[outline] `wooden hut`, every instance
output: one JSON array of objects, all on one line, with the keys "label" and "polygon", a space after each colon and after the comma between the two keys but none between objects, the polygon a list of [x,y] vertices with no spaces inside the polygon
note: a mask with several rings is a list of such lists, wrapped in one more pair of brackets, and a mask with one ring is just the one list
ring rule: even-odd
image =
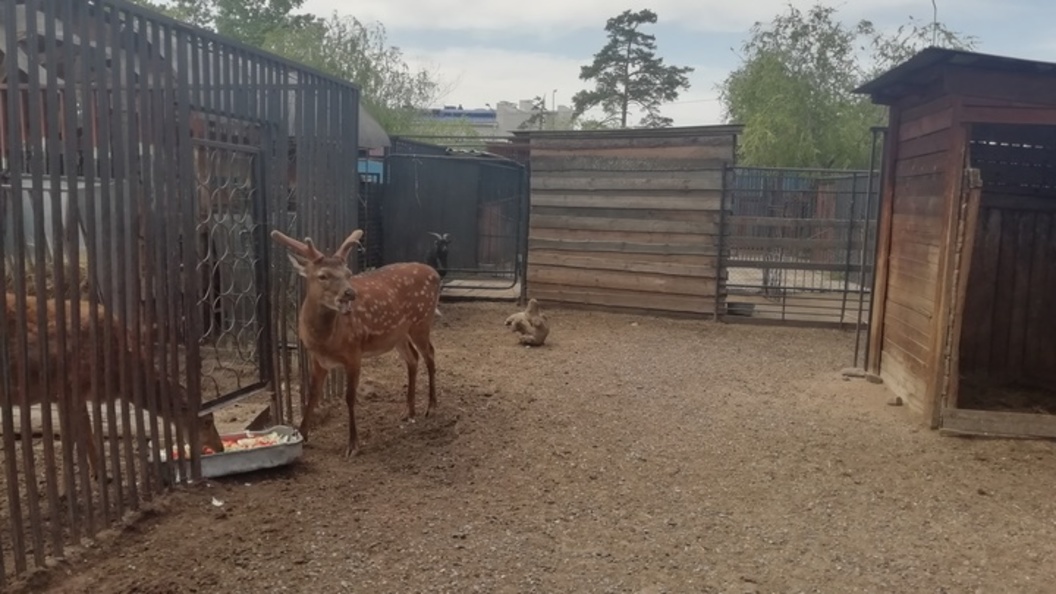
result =
[{"label": "wooden hut", "polygon": [[867,366],[931,426],[953,432],[1017,436],[1056,437],[1056,307],[1052,303],[1056,289],[1056,64],[930,47],[857,90],[890,109],[885,154],[875,280]]}]

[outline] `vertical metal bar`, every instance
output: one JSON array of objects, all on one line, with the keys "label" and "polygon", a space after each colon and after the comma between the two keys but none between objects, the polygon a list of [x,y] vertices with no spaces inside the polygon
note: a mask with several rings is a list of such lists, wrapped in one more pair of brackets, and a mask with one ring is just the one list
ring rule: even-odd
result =
[{"label": "vertical metal bar", "polygon": [[716,322],[721,320],[724,314],[723,307],[723,277],[727,268],[727,259],[725,255],[727,228],[727,211],[730,207],[732,197],[731,194],[736,172],[733,166],[729,163],[723,163],[723,187],[721,192],[717,239],[716,244],[715,268],[716,274],[713,318]]},{"label": "vertical metal bar", "polygon": [[[154,123],[158,132],[158,141],[155,147],[158,177],[161,187],[155,189],[156,241],[157,287],[160,312],[158,316],[159,380],[157,387],[158,413],[163,420],[164,448],[166,459],[172,461],[174,449],[178,450],[182,444],[181,429],[172,404],[177,397],[174,384],[179,376],[179,303],[181,274],[178,256],[173,256],[172,247],[179,247],[180,237],[178,232],[171,232],[174,204],[178,197],[178,177],[174,165],[177,146],[175,131],[179,126],[188,126],[187,122],[177,121],[175,113],[175,86],[181,84],[187,87],[186,71],[172,72],[172,66],[178,61],[173,52],[186,53],[187,47],[175,45],[173,29],[163,25],[155,36],[157,49],[164,51],[164,60],[159,59],[158,71],[160,77],[155,87],[159,93],[158,113]],[[161,469],[166,479],[171,478],[171,472],[181,462],[174,462]]]},{"label": "vertical metal bar", "polygon": [[858,174],[853,172],[851,180],[851,202],[848,215],[847,237],[846,246],[843,286],[839,323],[840,327],[844,328],[844,318],[846,313],[848,293],[850,289],[850,278],[852,258],[854,233],[854,216],[857,196],[858,194],[857,186]]},{"label": "vertical metal bar", "polygon": [[128,489],[124,503],[132,510],[138,509],[138,491],[135,454],[132,447],[133,437],[131,414],[134,403],[130,374],[133,363],[129,356],[129,317],[127,243],[129,227],[126,217],[127,207],[131,203],[133,176],[129,161],[133,146],[126,132],[132,128],[133,107],[126,92],[133,84],[127,68],[131,60],[122,26],[122,12],[113,6],[110,12],[111,60],[113,79],[112,103],[114,112],[112,119],[114,175],[116,190],[111,210],[112,248],[113,260],[111,282],[111,309],[107,322],[116,318],[115,339],[112,344],[118,349],[116,356],[118,393],[122,401],[120,418],[121,430],[120,446],[124,456],[124,468],[118,474],[125,475]]},{"label": "vertical metal bar", "polygon": [[[197,421],[197,415],[201,405],[201,356],[198,339],[202,336],[201,313],[197,305],[197,298],[201,293],[199,277],[196,273],[197,257],[195,246],[196,225],[195,192],[191,131],[188,125],[190,115],[188,90],[184,84],[177,88],[177,122],[182,123],[176,130],[178,141],[177,163],[181,179],[190,192],[179,192],[179,200],[182,206],[180,227],[184,236],[183,265],[186,272],[184,279],[184,313],[187,317],[188,336],[186,342],[186,375],[189,412],[182,420],[183,427],[187,430],[191,452],[190,461],[190,478],[197,481],[201,476],[200,452],[201,448],[199,436],[191,428]],[[177,58],[179,64],[177,70],[181,75],[187,72],[187,57],[185,51],[178,51]],[[188,33],[177,29],[178,46],[183,47]]]},{"label": "vertical metal bar", "polygon": [[[99,477],[81,475],[82,483],[87,478],[90,482],[85,488],[87,499],[93,503],[92,491],[98,490],[100,509],[98,518],[89,504],[89,534],[94,534],[111,520],[110,492],[105,480],[107,463],[104,447],[102,427],[101,375],[100,330],[98,323],[99,291],[100,278],[98,236],[99,219],[96,208],[96,200],[102,197],[101,189],[97,194],[96,185],[101,180],[100,169],[104,134],[100,124],[104,108],[105,78],[99,66],[105,64],[103,44],[97,41],[92,47],[91,40],[100,40],[99,7],[90,10],[86,4],[74,4],[77,12],[78,33],[83,45],[81,51],[89,55],[81,61],[83,131],[81,144],[85,190],[85,258],[87,262],[87,274],[88,298],[87,309],[80,308],[75,315],[89,317],[80,323],[87,326],[88,342],[91,346],[91,357],[82,373],[87,373],[89,377],[81,378],[82,389],[87,382],[92,399],[92,420],[86,440],[91,440],[95,456],[91,459]],[[84,452],[80,458],[86,461],[92,452]],[[89,396],[82,393],[81,398]],[[87,401],[83,406],[88,409]]]},{"label": "vertical metal bar", "polygon": [[[23,396],[23,405],[21,409],[21,425],[23,437],[19,442],[22,452],[26,502],[29,513],[29,526],[35,564],[40,567],[44,565],[43,535],[41,527],[40,505],[31,427],[32,420],[29,403],[33,398],[29,391],[28,376],[31,371],[29,364],[30,358],[28,339],[29,325],[38,323],[27,320],[26,253],[26,239],[23,178],[26,169],[25,156],[22,148],[27,138],[22,134],[34,133],[33,125],[27,133],[24,115],[29,110],[22,108],[23,93],[17,85],[10,85],[18,89],[9,100],[9,129],[19,131],[10,143],[12,174],[12,219],[14,230],[15,269],[12,275],[15,287],[15,309],[17,342],[14,360],[21,370],[19,391]],[[21,80],[16,60],[10,60],[11,66],[8,71],[8,81]],[[15,45],[16,35],[9,35],[7,55],[16,55],[19,50]],[[7,15],[15,23],[14,3],[9,3]],[[46,368],[42,367],[39,371],[42,380],[46,376]],[[26,103],[32,103],[34,98],[25,96]],[[42,406],[49,403],[44,396]],[[31,78],[36,74],[29,73]]]},{"label": "vertical metal bar", "polygon": [[[96,71],[99,75],[99,116],[100,170],[101,190],[99,216],[100,229],[96,236],[97,241],[95,257],[99,260],[99,288],[102,294],[99,309],[93,310],[93,317],[103,324],[99,331],[101,342],[93,341],[101,350],[103,372],[99,386],[100,390],[93,389],[93,394],[100,394],[106,401],[107,434],[110,460],[113,471],[114,516],[108,520],[120,518],[124,513],[124,494],[117,426],[117,417],[113,395],[118,388],[114,383],[114,371],[118,364],[113,346],[117,339],[113,335],[114,299],[113,266],[111,205],[117,193],[114,189],[114,162],[117,156],[111,114],[117,109],[116,90],[119,86],[118,69],[107,63],[105,46],[113,50],[111,25],[113,17],[112,11],[107,13],[104,6],[97,4],[96,20],[97,32],[95,38],[99,50],[96,56]],[[99,474],[100,488],[107,488],[106,474]]]},{"label": "vertical metal bar", "polygon": [[530,160],[521,168],[518,183],[518,195],[520,202],[521,221],[518,226],[520,234],[519,256],[519,270],[515,277],[519,276],[521,284],[519,298],[519,305],[525,306],[528,298],[528,272],[530,265],[530,235],[531,201],[530,179],[531,173],[531,165]]},{"label": "vertical metal bar", "polygon": [[[856,333],[854,357],[854,365],[857,366],[862,328],[863,303],[866,289],[866,268],[868,260],[867,252],[871,250],[875,258],[875,251],[869,242],[870,228],[874,223],[878,225],[878,221],[873,215],[873,193],[874,177],[879,176],[883,167],[883,161],[880,168],[876,168],[876,159],[878,138],[882,135],[886,138],[883,128],[872,127],[871,132],[871,149],[869,165],[869,177],[867,181],[866,204],[864,218],[861,260],[858,313],[856,323]],[[868,358],[869,342],[867,338],[863,360],[863,369]],[[869,315],[871,315],[872,299],[872,282],[869,283],[870,299]]]},{"label": "vertical metal bar", "polygon": [[[275,178],[272,227],[293,234],[290,209],[289,156],[292,122],[288,108],[289,89],[284,82],[284,68],[277,63],[269,61],[268,83],[273,87],[268,108],[268,121],[272,136],[272,170],[276,173]],[[287,422],[293,423],[293,384],[294,380],[293,355],[290,348],[290,325],[288,321],[297,315],[294,300],[297,294],[296,288],[291,285],[291,276],[286,268],[279,265],[285,262],[278,246],[269,243],[270,252],[274,257],[273,276],[277,278],[275,298],[279,305],[277,334],[280,351],[284,402],[281,408],[281,417]]]},{"label": "vertical metal bar", "polygon": [[[24,276],[24,268],[17,268],[10,273],[16,292],[13,300],[6,283],[8,256],[6,249],[5,226],[0,225],[0,279],[5,285],[5,306],[0,325],[4,340],[0,342],[0,353],[5,361],[11,361],[13,365],[0,365],[3,387],[2,398],[5,411],[13,411],[13,405],[17,403],[22,410],[20,425],[24,434],[19,447],[24,450],[26,441],[32,443],[26,420],[29,410],[29,395],[26,390],[25,371],[26,356],[23,350],[25,324],[18,312],[24,310],[24,296],[18,296],[18,286]],[[4,455],[11,543],[13,551],[14,574],[27,571],[25,539],[13,415],[3,414],[3,427]],[[21,215],[13,212],[21,209],[21,177],[23,157],[21,150],[20,90],[16,84],[10,84],[5,89],[7,166],[11,176],[10,186],[1,189],[8,197],[0,206],[5,209],[4,216],[12,216],[12,225],[17,235],[22,225]],[[4,3],[4,17],[0,26],[4,26],[6,39],[5,56],[18,55],[16,21],[16,6],[14,2]],[[21,80],[17,60],[4,60],[5,77],[7,81]],[[17,383],[11,373],[17,366],[20,370]],[[16,239],[13,246],[17,252],[21,244]],[[12,212],[6,212],[6,203],[12,204]],[[35,477],[29,477],[26,484],[35,483]],[[17,323],[12,324],[7,316],[14,316]],[[14,327],[15,337],[6,334]]]},{"label": "vertical metal bar", "polygon": [[[140,462],[143,468],[144,498],[149,501],[161,487],[163,476],[157,448],[157,367],[154,346],[157,325],[156,306],[156,269],[153,256],[156,236],[154,226],[154,202],[157,196],[156,157],[158,115],[155,111],[158,88],[157,25],[142,15],[134,15],[135,53],[139,66],[136,89],[137,157],[140,182],[139,200],[135,200],[135,245],[133,256],[139,279],[135,296],[138,344],[137,357],[144,362],[138,366],[135,375],[137,388],[142,386],[136,415]],[[147,413],[147,422],[143,422],[143,414]]]},{"label": "vertical metal bar", "polygon": [[[60,352],[71,354],[82,353],[80,304],[81,270],[79,202],[82,198],[78,186],[81,180],[78,174],[78,92],[84,97],[86,90],[77,88],[78,73],[74,67],[74,12],[71,0],[60,0],[57,20],[62,23],[62,61],[66,69],[61,88],[63,120],[62,129],[63,152],[61,162],[66,177],[67,193],[65,216],[58,216],[54,196],[52,209],[56,222],[55,240],[65,243],[69,270],[61,285],[67,294],[57,304],[62,312],[66,312],[65,299],[69,299],[69,316],[67,344],[59,346]],[[74,458],[74,443],[84,443],[81,428],[73,423],[73,416],[85,414],[87,409],[83,403],[88,394],[83,393],[83,366],[76,360],[67,362],[70,367],[60,372],[60,377],[71,376],[71,381],[63,382],[59,401],[65,403],[65,409],[61,409],[65,479],[71,542],[80,542],[82,533],[81,506],[76,504],[77,483],[78,479],[84,494],[83,504],[86,509],[87,529],[91,534],[93,527],[93,517],[91,487],[87,472],[87,456],[83,447],[75,448],[80,457]],[[55,176],[52,182],[53,188],[61,183],[61,177]],[[60,285],[58,274],[57,270],[56,285]],[[75,474],[75,460],[79,473]],[[86,126],[82,131],[89,132]]]},{"label": "vertical metal bar", "polygon": [[[146,189],[142,162],[140,157],[144,141],[139,119],[144,116],[140,98],[138,79],[145,76],[146,64],[139,64],[139,76],[136,67],[138,49],[146,32],[135,30],[135,21],[130,11],[121,11],[117,23],[124,70],[123,102],[125,106],[124,131],[127,144],[123,163],[126,168],[123,187],[125,199],[119,202],[120,238],[119,282],[123,303],[121,308],[124,315],[120,336],[126,341],[121,350],[125,359],[123,384],[126,388],[123,409],[128,431],[125,435],[126,459],[130,467],[131,509],[138,509],[142,490],[149,494],[152,488],[147,457],[147,436],[143,415],[146,410],[140,378],[145,375],[142,339],[143,331],[140,308],[141,284],[143,280],[143,271],[140,264],[140,213]],[[129,423],[130,411],[134,407],[135,423]]]},{"label": "vertical metal bar", "polygon": [[[166,144],[171,150],[167,171],[170,177],[170,191],[167,202],[165,230],[168,244],[173,241],[181,247],[174,258],[166,259],[176,286],[170,285],[171,294],[169,315],[175,331],[171,332],[171,365],[168,377],[175,386],[168,386],[169,398],[163,400],[163,406],[169,406],[169,423],[175,428],[174,443],[167,452],[178,451],[173,467],[183,481],[187,479],[191,462],[182,454],[187,442],[186,420],[177,404],[181,397],[177,394],[178,384],[186,382],[186,366],[191,353],[191,343],[197,341],[197,337],[192,338],[188,305],[193,309],[197,307],[197,295],[191,293],[188,279],[197,274],[196,267],[186,265],[186,251],[197,251],[195,235],[187,233],[182,226],[181,210],[197,203],[197,184],[194,170],[186,171],[180,166],[187,154],[194,158],[194,144],[187,136],[192,134],[193,127],[192,116],[202,114],[205,106],[211,102],[211,90],[202,82],[209,70],[205,41],[179,28],[169,30],[175,48],[176,77],[166,86],[171,92],[166,102],[167,115],[173,124],[167,127],[168,140]],[[189,102],[191,97],[198,97],[197,114],[191,112]]]},{"label": "vertical metal bar", "polygon": [[[55,150],[45,142],[46,128],[55,129],[55,124],[45,126],[42,107],[43,93],[55,94],[55,85],[42,89],[40,56],[36,49],[41,41],[37,27],[38,0],[25,0],[27,46],[35,49],[26,52],[28,69],[27,86],[28,147],[30,152],[31,204],[33,219],[34,249],[34,301],[36,305],[36,321],[31,323],[37,327],[37,356],[40,363],[41,412],[44,485],[53,550],[60,556],[63,548],[57,480],[53,412],[56,384],[63,383],[54,366],[56,362],[50,355],[49,344],[53,340],[62,345],[65,328],[60,325],[55,328],[55,336],[50,336],[48,304],[49,248],[46,227],[45,197],[44,192],[45,152]],[[60,284],[54,287],[57,296],[63,290]],[[59,194],[59,187],[51,186],[52,194]],[[52,270],[61,269],[61,265],[52,265]],[[43,549],[38,552],[42,560],[44,553]],[[60,211],[51,214],[58,219]],[[28,435],[23,427],[23,440]],[[65,356],[60,350],[58,360]]]}]

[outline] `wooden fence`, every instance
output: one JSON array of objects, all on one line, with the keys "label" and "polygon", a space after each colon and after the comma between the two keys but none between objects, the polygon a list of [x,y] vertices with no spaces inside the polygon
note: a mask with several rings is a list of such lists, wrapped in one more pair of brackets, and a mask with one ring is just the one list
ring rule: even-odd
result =
[{"label": "wooden fence", "polygon": [[584,132],[530,132],[531,201],[528,260],[528,295],[541,301],[694,314],[722,314],[726,287],[719,263],[721,215],[725,172],[734,160],[737,126],[713,126],[654,130],[623,130]]}]

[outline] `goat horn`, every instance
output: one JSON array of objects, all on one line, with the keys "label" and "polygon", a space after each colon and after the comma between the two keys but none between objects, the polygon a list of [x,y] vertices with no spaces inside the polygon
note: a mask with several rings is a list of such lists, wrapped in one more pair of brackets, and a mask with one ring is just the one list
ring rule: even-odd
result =
[{"label": "goat horn", "polygon": [[433,236],[437,239],[440,240],[444,239],[444,237],[437,233],[433,232],[426,232],[429,234]]},{"label": "goat horn", "polygon": [[361,229],[356,229],[349,235],[335,252],[335,257],[345,260],[353,247],[361,244],[360,240],[364,233]]},{"label": "goat horn", "polygon": [[314,247],[310,238],[306,238],[304,242],[296,240],[288,236],[277,230],[273,230],[270,234],[271,238],[279,244],[282,245],[291,251],[307,259],[314,260],[324,255]]}]

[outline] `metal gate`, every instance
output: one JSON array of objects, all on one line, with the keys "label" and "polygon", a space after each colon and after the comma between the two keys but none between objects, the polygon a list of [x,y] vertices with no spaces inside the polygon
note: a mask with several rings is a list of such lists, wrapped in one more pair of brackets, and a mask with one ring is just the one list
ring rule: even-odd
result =
[{"label": "metal gate", "polygon": [[451,235],[446,286],[460,289],[509,290],[514,288],[523,276],[522,271],[527,199],[526,169],[516,162],[497,157],[452,155],[396,154],[387,156],[385,205],[383,217],[383,252],[385,261],[424,261],[433,239],[429,232]]},{"label": "metal gate", "polygon": [[263,193],[259,130],[254,126],[229,126],[234,129],[212,130],[209,139],[197,138],[193,141],[196,200],[196,228],[197,272],[200,280],[196,311],[200,313],[199,328],[189,334],[197,337],[198,356],[188,360],[199,361],[203,405],[213,409],[266,387],[271,376],[269,368],[271,345],[266,230],[267,215]]},{"label": "metal gate", "polygon": [[843,325],[854,324],[857,317],[864,315],[860,304],[871,288],[877,202],[877,172],[737,167],[733,169],[724,200],[724,235],[723,266],[727,272],[727,312],[732,319],[743,316],[759,319]]}]

